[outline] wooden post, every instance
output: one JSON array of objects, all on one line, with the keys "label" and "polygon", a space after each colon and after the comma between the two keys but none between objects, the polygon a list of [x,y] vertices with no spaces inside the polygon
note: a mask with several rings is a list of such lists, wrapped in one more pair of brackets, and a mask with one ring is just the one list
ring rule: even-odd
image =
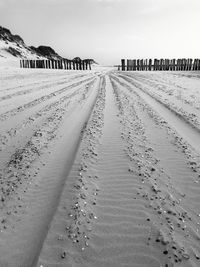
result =
[{"label": "wooden post", "polygon": [[78,70],[79,70],[79,66],[78,61],[73,62],[75,63],[75,69]]},{"label": "wooden post", "polygon": [[134,71],[138,70],[137,69],[137,62],[135,58],[134,60]]},{"label": "wooden post", "polygon": [[169,67],[170,63],[170,61],[171,60],[167,59],[166,64],[166,70],[169,71],[170,65]]},{"label": "wooden post", "polygon": [[185,70],[184,69],[184,59],[182,59],[184,58],[180,59],[181,71]]},{"label": "wooden post", "polygon": [[66,71],[67,67],[66,58],[65,60],[64,58],[64,68]]},{"label": "wooden post", "polygon": [[132,60],[129,60],[129,71],[132,71]]},{"label": "wooden post", "polygon": [[189,69],[190,71],[193,70],[193,66],[194,60],[193,59],[189,59],[190,63],[189,64]]},{"label": "wooden post", "polygon": [[176,59],[172,59],[172,70],[176,70]]},{"label": "wooden post", "polygon": [[125,61],[128,63],[126,63],[127,69],[128,72],[129,70],[129,60]]},{"label": "wooden post", "polygon": [[186,70],[185,69],[185,59],[183,58],[181,62],[182,67],[182,71]]},{"label": "wooden post", "polygon": [[179,72],[180,68],[180,59],[177,59],[177,69]]},{"label": "wooden post", "polygon": [[133,69],[133,60],[131,59],[129,63],[129,66],[131,72]]},{"label": "wooden post", "polygon": [[200,60],[198,58],[197,60],[197,69],[199,72],[200,68]]},{"label": "wooden post", "polygon": [[149,67],[149,62],[150,60],[149,59],[145,59],[145,71],[150,70]]},{"label": "wooden post", "polygon": [[149,59],[148,70],[151,71],[152,69],[152,59]]},{"label": "wooden post", "polygon": [[133,70],[132,69],[132,60],[129,60],[129,71]]},{"label": "wooden post", "polygon": [[125,59],[121,59],[122,72],[123,71],[125,71]]},{"label": "wooden post", "polygon": [[142,58],[140,61],[140,70],[143,71],[144,69],[144,60]]},{"label": "wooden post", "polygon": [[187,67],[187,59],[184,59],[184,71],[186,71]]},{"label": "wooden post", "polygon": [[139,68],[139,60],[137,58],[137,60],[136,63],[137,61],[136,65],[137,67],[136,68],[138,72]]},{"label": "wooden post", "polygon": [[156,59],[154,59],[153,69],[155,72],[156,68]]},{"label": "wooden post", "polygon": [[164,62],[164,71],[168,70],[167,69],[167,59],[165,57]]},{"label": "wooden post", "polygon": [[88,69],[88,62],[86,62],[83,60],[81,60],[81,69],[83,70]]},{"label": "wooden post", "polygon": [[147,67],[147,59],[144,59],[143,62],[143,71],[146,71]]},{"label": "wooden post", "polygon": [[186,69],[188,72],[190,65],[190,59],[187,59],[186,62]]},{"label": "wooden post", "polygon": [[132,60],[132,71],[134,71],[134,60]]},{"label": "wooden post", "polygon": [[82,70],[83,68],[83,62],[84,61],[80,60],[79,65],[79,69]]},{"label": "wooden post", "polygon": [[58,69],[61,69],[61,61],[60,60],[56,61],[58,62]]},{"label": "wooden post", "polygon": [[162,71],[162,66],[163,68],[162,63],[162,59],[159,59],[159,71]]},{"label": "wooden post", "polygon": [[195,61],[195,69],[194,70],[196,71],[198,67],[197,60],[196,58]]}]

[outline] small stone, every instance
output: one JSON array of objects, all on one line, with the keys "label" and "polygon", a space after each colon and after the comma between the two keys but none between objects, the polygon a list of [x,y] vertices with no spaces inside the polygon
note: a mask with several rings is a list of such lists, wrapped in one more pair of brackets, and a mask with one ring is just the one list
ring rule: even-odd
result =
[{"label": "small stone", "polygon": [[183,258],[188,259],[191,257],[186,253],[183,253],[182,257],[183,255]]},{"label": "small stone", "polygon": [[66,256],[66,252],[64,252],[61,254],[61,258],[64,259]]}]

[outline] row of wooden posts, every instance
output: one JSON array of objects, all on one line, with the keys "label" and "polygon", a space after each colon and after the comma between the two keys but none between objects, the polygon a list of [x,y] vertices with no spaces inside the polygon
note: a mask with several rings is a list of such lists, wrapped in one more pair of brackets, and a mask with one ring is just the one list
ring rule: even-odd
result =
[{"label": "row of wooden posts", "polygon": [[20,60],[20,67],[23,68],[34,68],[53,69],[58,69],[75,70],[91,70],[91,64],[89,60],[79,60],[81,61],[66,60],[62,59],[64,60]]},{"label": "row of wooden posts", "polygon": [[118,70],[127,71],[191,71],[200,70],[200,59],[153,59],[155,60],[149,59],[140,59],[128,60],[122,59],[121,62],[121,66],[118,66]]}]

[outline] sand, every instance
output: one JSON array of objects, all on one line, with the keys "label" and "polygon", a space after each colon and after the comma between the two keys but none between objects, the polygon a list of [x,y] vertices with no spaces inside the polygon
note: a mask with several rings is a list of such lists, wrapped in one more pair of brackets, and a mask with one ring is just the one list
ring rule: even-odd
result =
[{"label": "sand", "polygon": [[37,70],[12,68],[1,69],[0,86],[0,207],[0,267],[63,266],[104,267],[129,266],[133,267],[144,266],[154,267],[159,266],[200,266],[200,122],[200,97],[199,93],[200,79],[199,72],[119,72],[106,68],[96,68],[90,71]]}]

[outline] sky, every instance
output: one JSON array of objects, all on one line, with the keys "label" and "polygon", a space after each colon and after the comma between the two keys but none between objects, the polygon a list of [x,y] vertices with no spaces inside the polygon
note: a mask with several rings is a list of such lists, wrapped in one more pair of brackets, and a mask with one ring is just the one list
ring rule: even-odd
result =
[{"label": "sky", "polygon": [[82,58],[94,58],[98,63],[106,65],[119,64],[121,58],[131,59],[146,58],[200,58],[200,0],[0,0],[0,25],[11,30],[13,34],[19,34],[24,40],[26,44],[35,46],[44,45],[50,46],[63,57],[72,58],[78,56]]}]

